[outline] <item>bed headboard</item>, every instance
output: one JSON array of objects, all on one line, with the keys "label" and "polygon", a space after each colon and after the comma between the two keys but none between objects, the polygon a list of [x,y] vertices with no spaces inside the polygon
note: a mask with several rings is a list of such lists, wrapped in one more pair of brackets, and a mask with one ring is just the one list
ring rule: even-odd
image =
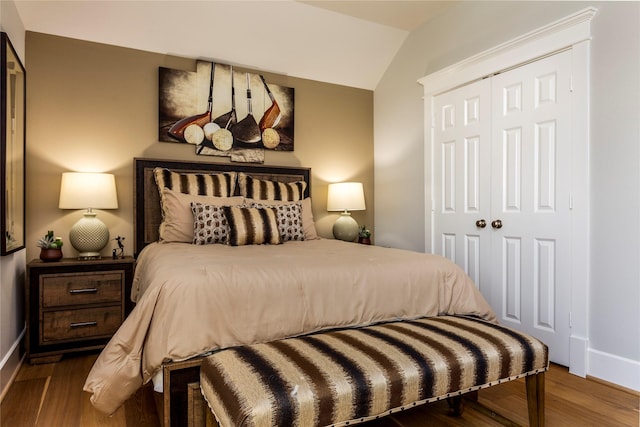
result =
[{"label": "bed headboard", "polygon": [[[147,244],[158,240],[158,232],[162,217],[159,193],[153,174],[154,168],[159,167],[166,168],[178,172],[187,172],[210,173],[235,171],[246,173],[257,179],[267,179],[283,182],[306,181],[305,197],[310,197],[310,189],[311,185],[310,178],[311,172],[310,168],[296,167],[289,167],[224,163],[226,164],[139,158],[134,158],[134,252],[136,257]],[[240,191],[236,185],[236,194]]]}]

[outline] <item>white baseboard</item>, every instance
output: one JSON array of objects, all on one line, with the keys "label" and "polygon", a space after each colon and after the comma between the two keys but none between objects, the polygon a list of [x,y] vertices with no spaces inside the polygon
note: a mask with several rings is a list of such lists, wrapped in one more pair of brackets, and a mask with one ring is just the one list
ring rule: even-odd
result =
[{"label": "white baseboard", "polygon": [[640,361],[633,360],[606,353],[589,348],[589,362],[588,375],[636,391],[640,391]]},{"label": "white baseboard", "polygon": [[24,355],[20,351],[22,347],[22,341],[26,332],[26,328],[24,328],[10,349],[0,362],[0,401],[1,403],[15,378],[16,377],[23,360]]}]

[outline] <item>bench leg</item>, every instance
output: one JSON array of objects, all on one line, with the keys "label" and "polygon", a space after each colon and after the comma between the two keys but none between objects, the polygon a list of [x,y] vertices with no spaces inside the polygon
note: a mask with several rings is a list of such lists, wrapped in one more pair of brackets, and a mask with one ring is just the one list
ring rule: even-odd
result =
[{"label": "bench leg", "polygon": [[198,382],[188,384],[187,407],[187,427],[206,427],[206,411],[208,411],[208,407],[200,391],[200,386]]},{"label": "bench leg", "polygon": [[450,410],[453,416],[459,417],[463,415],[464,409],[464,404],[462,395],[451,397],[446,399]]},{"label": "bench leg", "polygon": [[187,399],[187,427],[219,427],[219,425],[210,409],[205,399],[201,393],[199,382],[187,383],[188,390]]},{"label": "bench leg", "polygon": [[527,398],[529,421],[529,425],[533,427],[544,427],[545,423],[545,373],[544,372],[534,375],[526,376],[526,384]]}]

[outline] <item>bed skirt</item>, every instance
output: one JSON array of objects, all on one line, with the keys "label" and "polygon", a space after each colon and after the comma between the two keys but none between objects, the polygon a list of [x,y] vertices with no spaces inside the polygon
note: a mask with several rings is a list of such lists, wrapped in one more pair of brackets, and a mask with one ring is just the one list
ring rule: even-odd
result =
[{"label": "bed skirt", "polygon": [[227,349],[205,358],[202,363],[200,375],[201,390],[220,426],[266,426],[283,425],[322,426],[329,425],[342,426],[370,420],[422,404],[462,394],[526,376],[542,373],[548,369],[548,349],[543,343],[525,334],[499,325],[468,317],[438,316],[409,321],[390,322],[362,328],[337,330],[266,343]]}]

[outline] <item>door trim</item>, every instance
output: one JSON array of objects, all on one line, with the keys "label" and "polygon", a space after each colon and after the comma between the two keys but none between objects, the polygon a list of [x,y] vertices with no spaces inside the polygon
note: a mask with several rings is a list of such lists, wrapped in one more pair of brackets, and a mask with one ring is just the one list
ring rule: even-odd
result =
[{"label": "door trim", "polygon": [[425,94],[433,95],[451,90],[458,86],[467,84],[473,81],[537,59],[571,47],[577,44],[591,39],[590,21],[595,16],[597,9],[589,7],[559,20],[463,60],[419,79],[418,83],[423,85]]},{"label": "door trim", "polygon": [[570,319],[565,320],[571,324],[570,353],[570,372],[583,377],[587,375],[589,342],[588,315],[590,271],[589,246],[589,193],[588,189],[589,175],[588,164],[590,140],[589,115],[589,99],[591,21],[598,9],[590,7],[428,75],[417,81],[424,87],[425,129],[425,178],[425,243],[426,252],[432,252],[433,208],[432,198],[434,96],[499,72],[563,50],[571,50],[572,56],[572,128],[571,200],[566,202],[572,205],[571,298]]}]

